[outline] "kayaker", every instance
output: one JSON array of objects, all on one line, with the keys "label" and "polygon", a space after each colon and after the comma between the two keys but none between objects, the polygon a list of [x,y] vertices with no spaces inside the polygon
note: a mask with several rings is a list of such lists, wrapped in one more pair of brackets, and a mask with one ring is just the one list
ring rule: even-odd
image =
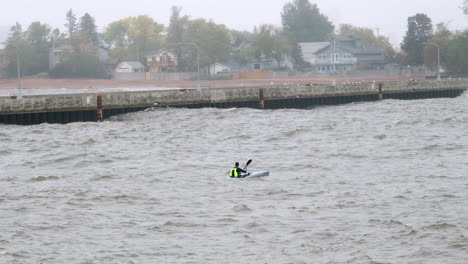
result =
[{"label": "kayaker", "polygon": [[240,168],[239,167],[239,162],[236,162],[235,165],[235,167],[231,169],[230,173],[230,177],[235,178],[241,178],[242,176],[241,172],[242,173],[246,173],[248,172]]}]

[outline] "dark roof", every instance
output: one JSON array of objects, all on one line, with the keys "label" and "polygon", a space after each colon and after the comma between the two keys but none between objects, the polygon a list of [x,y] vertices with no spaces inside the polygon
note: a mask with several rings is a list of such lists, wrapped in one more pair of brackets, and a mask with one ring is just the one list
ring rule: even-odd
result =
[{"label": "dark roof", "polygon": [[354,35],[341,35],[333,38],[329,41],[329,45],[315,52],[316,55],[328,49],[333,47],[334,44],[337,47],[343,49],[351,53],[356,55],[365,54],[382,54],[381,50],[365,42],[358,37]]}]

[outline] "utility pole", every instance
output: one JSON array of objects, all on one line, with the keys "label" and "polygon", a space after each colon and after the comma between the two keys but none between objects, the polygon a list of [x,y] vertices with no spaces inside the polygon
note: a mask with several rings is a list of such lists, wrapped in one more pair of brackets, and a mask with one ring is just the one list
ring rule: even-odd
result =
[{"label": "utility pole", "polygon": [[438,62],[437,69],[437,80],[441,80],[440,71],[440,48],[437,44],[433,43],[423,43],[423,45],[432,45],[436,47],[437,49],[437,64]]}]

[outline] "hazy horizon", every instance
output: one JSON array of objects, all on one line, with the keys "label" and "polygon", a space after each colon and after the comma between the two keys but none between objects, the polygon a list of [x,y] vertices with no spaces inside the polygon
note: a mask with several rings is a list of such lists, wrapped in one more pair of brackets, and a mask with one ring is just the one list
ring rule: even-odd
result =
[{"label": "hazy horizon", "polygon": [[[0,18],[0,39],[4,40],[7,36],[10,27],[18,21],[25,29],[31,22],[38,21],[49,24],[53,28],[64,30],[66,12],[71,8],[79,18],[87,12],[95,18],[101,32],[109,23],[129,16],[148,15],[161,24],[168,25],[172,6],[181,6],[183,14],[195,18],[211,19],[217,23],[223,24],[232,29],[252,31],[254,27],[263,24],[281,25],[281,12],[284,5],[292,0],[262,0],[252,1],[242,0],[232,1],[206,0],[202,2],[191,0],[159,0],[156,5],[152,0],[140,0],[137,5],[130,4],[126,1],[118,0],[113,1],[111,6],[107,3],[88,0],[75,1],[65,0],[59,2],[48,0],[38,2],[27,0],[18,0],[14,2],[5,3],[3,8],[4,12]],[[317,4],[321,12],[329,17],[330,21],[337,27],[341,24],[350,24],[361,27],[371,28],[383,35],[389,37],[393,45],[398,47],[406,31],[407,18],[417,13],[426,13],[432,20],[434,25],[440,22],[448,23],[450,30],[461,30],[468,27],[468,20],[460,8],[463,0],[430,1],[418,0],[405,1],[399,0],[385,2],[381,1],[361,0],[350,1],[340,0],[316,0],[310,2]],[[54,9],[49,11],[51,5]]]}]

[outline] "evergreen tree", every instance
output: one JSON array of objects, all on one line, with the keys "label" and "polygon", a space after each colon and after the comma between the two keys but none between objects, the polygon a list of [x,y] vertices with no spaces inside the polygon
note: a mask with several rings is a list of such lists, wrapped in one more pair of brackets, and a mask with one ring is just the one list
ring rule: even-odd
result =
[{"label": "evergreen tree", "polygon": [[66,16],[66,20],[67,22],[65,25],[66,29],[67,27],[68,36],[71,37],[72,37],[75,32],[76,31],[78,26],[77,23],[77,19],[75,14],[74,14],[72,9],[71,9],[67,12]]},{"label": "evergreen tree", "polygon": [[95,19],[90,15],[87,13],[80,18],[80,24],[79,26],[80,32],[84,38],[85,38],[92,44],[97,45],[99,42],[98,38],[97,27],[95,23]]},{"label": "evergreen tree", "polygon": [[433,28],[431,19],[427,15],[423,14],[415,14],[417,15],[408,18],[408,28],[405,36],[403,41],[401,45],[401,49],[406,52],[406,63],[410,65],[423,65],[423,48],[424,44],[431,40],[433,33]]},{"label": "evergreen tree", "polygon": [[448,70],[453,74],[461,74],[465,75],[468,74],[468,30],[457,33],[454,37],[450,42],[447,49],[447,63],[446,65]]},{"label": "evergreen tree", "polygon": [[16,24],[10,28],[10,32],[8,40],[10,42],[17,40],[19,40],[23,39],[24,36],[21,24],[20,25],[17,21]]},{"label": "evergreen tree", "polygon": [[183,48],[176,44],[184,42],[184,35],[187,29],[189,22],[189,16],[181,16],[182,7],[172,6],[172,13],[169,26],[167,30],[167,43],[171,50],[175,51],[177,58],[179,71],[185,68],[183,57]]},{"label": "evergreen tree", "polygon": [[43,48],[48,49],[48,43],[50,42],[51,34],[51,28],[46,24],[42,24],[39,22],[33,22],[28,28],[26,32],[25,31],[26,39],[31,43],[37,47],[39,48]]}]

